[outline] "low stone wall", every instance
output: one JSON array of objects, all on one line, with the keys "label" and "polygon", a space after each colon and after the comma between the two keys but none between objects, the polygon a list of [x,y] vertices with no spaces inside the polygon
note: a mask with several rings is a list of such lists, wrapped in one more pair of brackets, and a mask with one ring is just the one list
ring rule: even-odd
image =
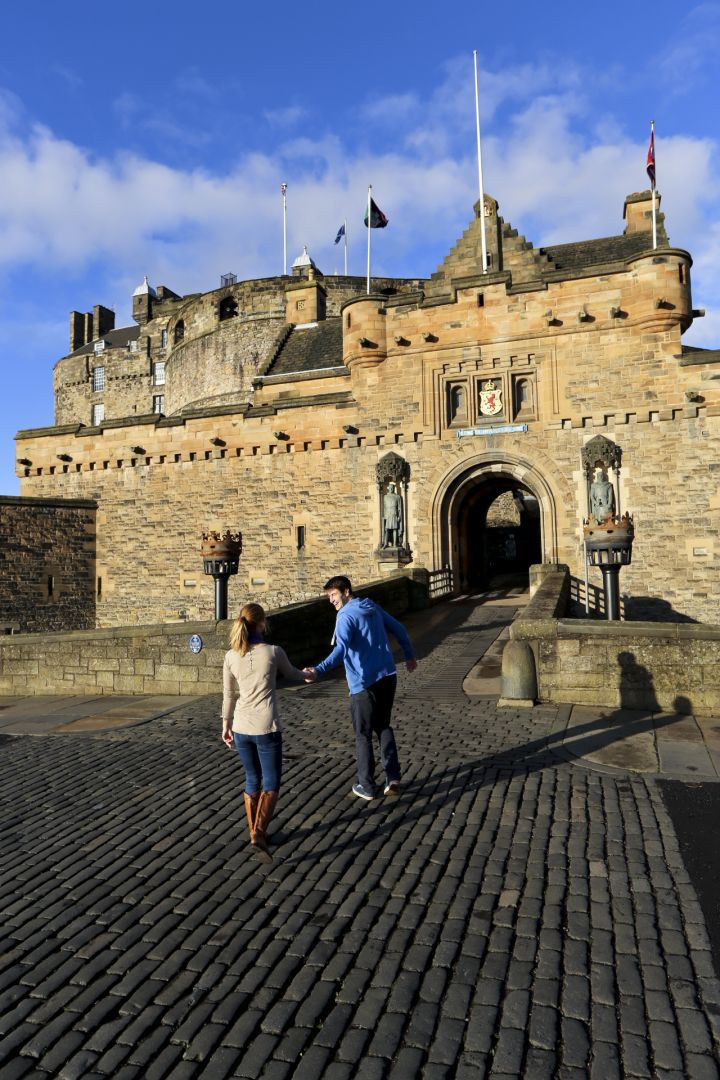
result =
[{"label": "low stone wall", "polygon": [[528,605],[511,626],[510,635],[513,640],[528,641],[536,659],[539,700],[554,702],[711,715],[720,711],[720,626],[688,623],[614,622],[565,618],[569,581],[568,572],[557,567],[545,576]]},{"label": "low stone wall", "polygon": [[[26,634],[0,638],[0,695],[79,694],[159,694],[200,695],[222,692],[222,662],[228,645],[232,623],[214,621],[60,633]],[[293,663],[300,667],[324,658],[329,652],[336,613],[325,597],[269,612],[270,642],[283,646]],[[358,595],[370,596],[397,617],[427,604],[427,588],[417,581],[403,576],[369,584],[358,590]],[[203,649],[197,654],[190,651],[189,640],[195,633],[203,639]]]}]

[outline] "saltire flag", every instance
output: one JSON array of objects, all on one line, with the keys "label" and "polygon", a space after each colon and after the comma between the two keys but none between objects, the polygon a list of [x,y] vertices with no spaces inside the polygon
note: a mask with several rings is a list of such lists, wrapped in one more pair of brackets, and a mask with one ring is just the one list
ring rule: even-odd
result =
[{"label": "saltire flag", "polygon": [[338,230],[334,243],[337,245],[345,234],[345,224],[343,223]]},{"label": "saltire flag", "polygon": [[654,191],[656,184],[655,156],[654,135],[654,130],[651,129],[651,133],[646,165],[647,171],[651,183],[651,187]]},{"label": "saltire flag", "polygon": [[[370,200],[370,228],[384,228],[388,225],[389,220],[385,214],[381,211],[372,198]],[[364,218],[364,224],[368,228],[368,211],[366,207]]]}]

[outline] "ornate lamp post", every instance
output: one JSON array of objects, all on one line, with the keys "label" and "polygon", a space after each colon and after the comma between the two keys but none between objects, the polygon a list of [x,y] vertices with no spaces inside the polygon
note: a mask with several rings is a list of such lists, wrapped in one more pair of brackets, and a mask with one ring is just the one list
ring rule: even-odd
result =
[{"label": "ornate lamp post", "polygon": [[238,573],[240,555],[242,548],[242,537],[240,532],[233,534],[229,530],[222,534],[214,531],[202,534],[202,554],[205,574],[213,576],[215,584],[215,619],[219,621],[227,619],[228,577]]},{"label": "ornate lamp post", "polygon": [[[590,564],[599,568],[602,574],[607,621],[619,620],[619,572],[621,567],[630,564],[634,537],[634,526],[632,518],[628,513],[620,517],[619,493],[620,447],[602,436],[596,436],[582,449],[582,457],[587,482],[588,502],[588,517],[584,524],[583,532],[586,552]],[[612,484],[608,474],[611,467],[614,471],[616,484]]]}]

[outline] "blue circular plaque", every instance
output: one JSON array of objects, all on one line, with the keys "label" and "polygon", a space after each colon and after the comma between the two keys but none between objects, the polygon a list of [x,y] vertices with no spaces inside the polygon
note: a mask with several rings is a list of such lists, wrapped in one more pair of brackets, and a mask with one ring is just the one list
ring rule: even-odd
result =
[{"label": "blue circular plaque", "polygon": [[202,650],[203,645],[203,641],[200,635],[194,633],[189,640],[189,645],[190,651],[196,654]]}]

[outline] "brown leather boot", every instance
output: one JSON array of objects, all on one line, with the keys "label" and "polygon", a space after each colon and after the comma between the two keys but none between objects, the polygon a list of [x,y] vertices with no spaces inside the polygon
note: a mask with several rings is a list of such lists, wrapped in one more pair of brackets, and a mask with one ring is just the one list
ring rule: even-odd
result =
[{"label": "brown leather boot", "polygon": [[254,837],[252,842],[256,850],[257,857],[264,862],[272,862],[272,856],[268,849],[267,842],[267,830],[273,815],[274,809],[277,802],[278,793],[273,791],[261,791],[260,798],[255,819]]},{"label": "brown leather boot", "polygon": [[259,802],[261,793],[257,792],[251,795],[244,791],[244,799],[248,822],[251,845],[254,841],[255,826]]}]

